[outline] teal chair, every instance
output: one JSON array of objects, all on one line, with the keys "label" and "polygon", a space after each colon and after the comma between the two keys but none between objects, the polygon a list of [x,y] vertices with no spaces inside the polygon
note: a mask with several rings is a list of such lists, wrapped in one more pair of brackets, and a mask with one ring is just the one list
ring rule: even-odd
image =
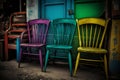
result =
[{"label": "teal chair", "polygon": [[[67,18],[61,18],[53,20],[52,25],[53,33],[54,31],[53,35],[51,44],[48,44],[46,47],[46,51],[45,62],[44,71],[46,71],[47,63],[48,63],[48,59],[50,60],[52,57],[52,60],[58,58],[56,59],[60,59],[61,61],[65,59],[68,59],[69,66],[70,72],[71,77],[72,75],[72,59],[71,52],[72,46],[72,42],[76,27],[76,23],[75,19]],[[66,54],[67,56],[64,55]]]}]

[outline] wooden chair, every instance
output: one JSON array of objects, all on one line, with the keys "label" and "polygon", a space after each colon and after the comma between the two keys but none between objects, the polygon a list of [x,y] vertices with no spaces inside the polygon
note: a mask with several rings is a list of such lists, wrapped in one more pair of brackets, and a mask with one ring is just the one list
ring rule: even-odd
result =
[{"label": "wooden chair", "polygon": [[[47,50],[46,54],[45,61],[44,71],[46,71],[48,60],[49,59],[54,58],[52,59],[56,59],[56,58],[61,60],[61,61],[65,59],[68,59],[69,66],[70,72],[71,77],[72,75],[72,59],[71,55],[72,43],[73,38],[76,27],[76,21],[74,19],[64,18],[59,18],[61,19],[57,19],[53,20],[52,25],[53,33],[54,31],[53,37],[50,38],[53,38],[52,42],[46,46],[46,50]],[[64,52],[61,51],[59,50],[64,50],[62,51]],[[65,53],[67,56],[64,55]],[[59,55],[60,53],[61,53],[61,55]],[[62,52],[63,54],[62,56]]]},{"label": "wooden chair", "polygon": [[37,58],[33,56],[38,56],[40,61],[41,69],[43,72],[43,61],[42,57],[43,53],[42,55],[43,51],[41,50],[43,50],[46,44],[46,38],[48,31],[50,20],[46,19],[33,19],[35,20],[30,20],[27,24],[28,41],[27,43],[22,43],[23,36],[24,34],[22,35],[20,40],[18,39],[16,40],[21,42],[17,42],[17,43],[21,43],[17,46],[18,51],[17,49],[18,53],[20,50],[20,58],[18,62],[19,62],[18,67],[20,67],[20,63],[23,56],[24,55],[28,56],[28,58],[31,57],[29,58],[34,58],[32,57]]},{"label": "wooden chair", "polygon": [[9,22],[10,24],[9,23],[9,28],[5,31],[4,38],[5,41],[4,42],[5,47],[4,45],[5,49],[4,47],[5,50],[5,60],[8,60],[9,58],[9,53],[8,55],[10,48],[12,50],[16,50],[16,38],[20,37],[23,31],[24,32],[26,29],[26,12],[15,12],[11,14]]},{"label": "wooden chair", "polygon": [[[79,47],[77,49],[78,53],[76,58],[76,62],[74,72],[73,76],[74,75],[75,77],[78,66],[80,60],[87,61],[103,62],[104,62],[104,65],[105,73],[108,80],[108,73],[107,60],[106,53],[107,55],[107,50],[102,47],[103,42],[105,35],[107,27],[108,21],[110,20],[106,20],[98,18],[85,18],[77,20],[78,37],[79,41]],[[94,59],[93,58],[93,56],[91,56],[87,57],[89,56],[85,56],[88,54],[89,55],[100,55],[101,57],[102,58],[98,60]],[[84,56],[81,55],[85,55],[83,54],[87,54]],[[92,57],[91,59],[90,57],[91,57]]]}]

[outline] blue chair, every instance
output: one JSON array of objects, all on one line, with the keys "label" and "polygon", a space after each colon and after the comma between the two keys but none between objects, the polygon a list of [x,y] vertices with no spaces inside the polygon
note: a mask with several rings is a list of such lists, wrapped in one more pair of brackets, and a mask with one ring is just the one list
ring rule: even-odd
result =
[{"label": "blue chair", "polygon": [[[76,21],[74,19],[68,18],[61,18],[53,20],[52,24],[52,28],[54,33],[52,39],[53,37],[53,44],[52,41],[50,45],[49,43],[46,47],[46,51],[45,62],[44,71],[46,71],[47,63],[48,63],[48,59],[52,58],[53,59],[58,58],[56,59],[60,59],[64,60],[62,59],[67,58],[68,60],[70,72],[71,77],[72,75],[72,55],[71,57],[72,42],[73,38],[76,27]],[[62,53],[68,54],[67,55],[67,57],[63,55],[62,57]],[[61,51],[62,49],[63,51],[60,56],[59,54]]]}]

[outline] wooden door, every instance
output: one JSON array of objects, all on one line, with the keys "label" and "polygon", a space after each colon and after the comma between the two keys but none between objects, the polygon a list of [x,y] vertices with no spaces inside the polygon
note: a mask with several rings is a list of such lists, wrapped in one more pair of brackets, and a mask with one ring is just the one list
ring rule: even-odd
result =
[{"label": "wooden door", "polygon": [[74,3],[73,5],[73,0],[43,0],[39,3],[41,4],[40,8],[41,6],[40,15],[41,13],[41,18],[46,18],[52,20],[58,18],[72,18],[73,16],[73,14],[69,14],[71,10],[72,12],[74,8],[73,7]]},{"label": "wooden door", "polygon": [[[73,15],[74,11],[73,8],[74,10],[74,0],[41,0],[40,3],[42,5],[39,6],[40,8],[39,12],[40,10],[39,14],[40,12],[40,18],[43,18],[51,20],[52,23],[52,20],[59,18],[72,18],[75,16]],[[47,39],[47,44],[52,44],[53,40],[52,42],[53,39],[54,31],[53,32],[54,28],[51,26],[49,28]]]}]

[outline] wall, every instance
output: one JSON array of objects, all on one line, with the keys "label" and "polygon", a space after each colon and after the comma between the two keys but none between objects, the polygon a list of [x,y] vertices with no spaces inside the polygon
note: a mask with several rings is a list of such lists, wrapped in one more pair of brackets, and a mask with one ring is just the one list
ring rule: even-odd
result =
[{"label": "wall", "polygon": [[26,1],[27,14],[27,21],[28,21],[32,19],[38,19],[39,17],[39,0],[26,0],[27,2]]},{"label": "wall", "polygon": [[110,40],[109,53],[110,57],[109,62],[109,70],[112,76],[115,76],[113,75],[118,76],[119,75],[120,77],[120,19],[116,19],[118,20],[112,20],[112,26],[110,36]]}]

